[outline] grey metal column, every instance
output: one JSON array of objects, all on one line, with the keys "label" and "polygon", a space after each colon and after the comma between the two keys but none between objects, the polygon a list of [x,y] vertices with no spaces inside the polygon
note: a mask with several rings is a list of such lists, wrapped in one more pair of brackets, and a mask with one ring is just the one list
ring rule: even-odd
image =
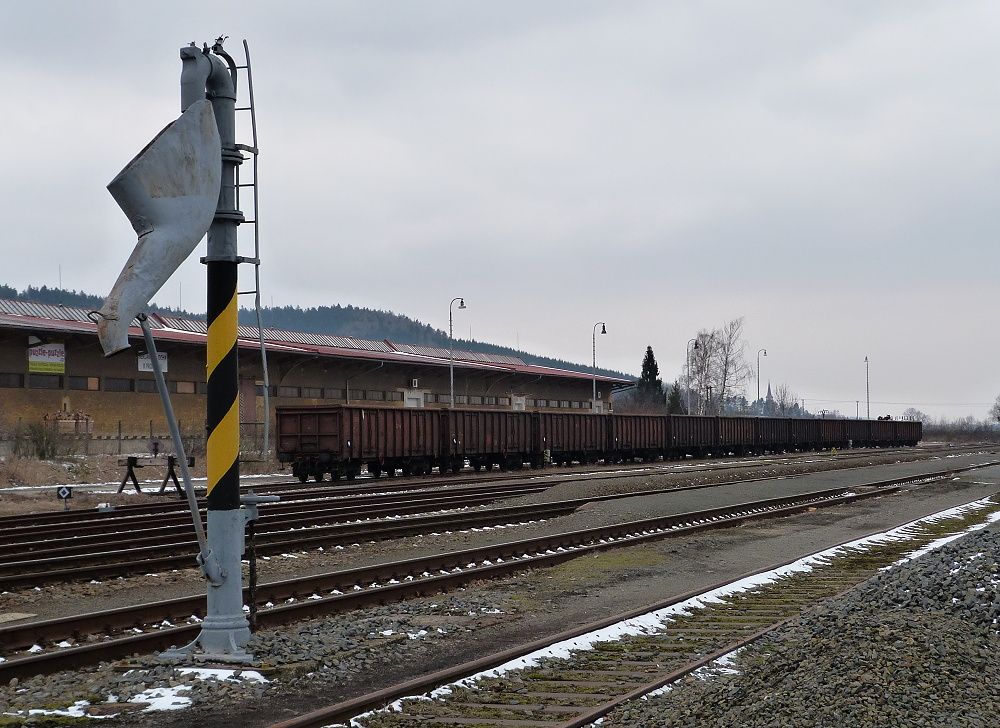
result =
[{"label": "grey metal column", "polygon": [[235,65],[225,52],[220,37],[210,51],[192,46],[181,49],[182,69],[182,107],[206,96],[212,105],[221,142],[222,177],[216,214],[208,232],[208,255],[201,261],[207,265],[208,305],[207,390],[208,541],[210,550],[220,566],[219,579],[208,583],[206,616],[197,639],[178,653],[166,652],[166,656],[189,653],[200,645],[199,657],[232,662],[250,662],[253,656],[243,649],[250,637],[249,624],[243,610],[241,561],[244,550],[246,513],[240,508],[239,479],[239,408],[237,342],[237,271],[240,260],[237,247],[237,227],[244,217],[236,207],[235,169],[244,160],[235,143]]}]

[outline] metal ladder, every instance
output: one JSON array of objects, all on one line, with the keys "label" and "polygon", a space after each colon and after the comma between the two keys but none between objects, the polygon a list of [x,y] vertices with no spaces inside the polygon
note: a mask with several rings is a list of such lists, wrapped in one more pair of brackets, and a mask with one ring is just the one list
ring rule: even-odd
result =
[{"label": "metal ladder", "polygon": [[[255,285],[253,290],[238,291],[238,295],[254,295],[258,340],[261,354],[264,408],[263,436],[260,449],[260,460],[267,461],[270,451],[270,385],[266,349],[264,342],[261,317],[260,278],[260,257],[258,163],[259,152],[250,55],[247,40],[243,39],[243,46],[245,61],[244,65],[232,65],[233,70],[246,70],[248,106],[236,107],[236,112],[249,112],[252,132],[252,145],[236,144],[236,149],[250,154],[252,158],[252,180],[248,182],[241,181],[240,165],[236,165],[236,187],[235,191],[236,209],[241,209],[241,189],[247,187],[252,189],[253,213],[252,219],[244,220],[242,224],[254,225],[254,252],[252,258],[242,258],[241,262],[251,263],[254,267]],[[234,87],[237,80],[234,73]],[[250,458],[240,458],[246,461]]]}]

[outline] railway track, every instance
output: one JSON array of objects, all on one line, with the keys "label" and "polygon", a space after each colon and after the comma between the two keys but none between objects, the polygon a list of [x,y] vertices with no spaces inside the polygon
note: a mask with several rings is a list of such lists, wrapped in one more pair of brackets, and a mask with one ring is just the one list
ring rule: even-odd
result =
[{"label": "railway track", "polygon": [[[662,475],[715,473],[728,470],[742,470],[771,465],[793,465],[801,461],[842,462],[895,453],[921,453],[933,458],[938,452],[953,455],[990,450],[982,447],[963,448],[910,448],[870,449],[833,453],[808,452],[766,457],[756,456],[748,459],[715,461],[702,460],[677,462],[669,461],[611,466],[596,471],[592,466],[564,467],[552,472],[532,471],[528,473],[521,471],[501,473],[490,472],[474,475],[441,475],[430,477],[399,477],[387,480],[365,479],[365,483],[311,487],[295,482],[282,481],[259,483],[243,488],[262,494],[280,494],[283,502],[329,498],[364,497],[426,489],[446,489],[458,486],[486,486],[491,483],[520,483],[546,486],[571,481],[606,480],[634,477],[638,474]],[[104,523],[111,519],[133,518],[138,516],[188,512],[184,501],[168,498],[165,502],[119,505],[108,511],[89,510],[53,511],[0,517],[0,538],[11,529],[26,526],[91,521]],[[205,500],[199,499],[199,507],[205,508]]]},{"label": "railway track", "polygon": [[394,686],[275,724],[270,728],[316,728],[333,724],[381,728],[470,725],[482,728],[521,726],[528,728],[581,728],[594,724],[631,701],[650,695],[701,669],[721,665],[719,661],[783,625],[826,599],[846,593],[878,572],[941,537],[957,534],[985,521],[989,514],[1000,510],[1000,504],[980,502],[975,507],[945,519],[924,519],[893,530],[890,539],[857,539],[812,556],[779,565],[572,630],[507,651],[410,680]]},{"label": "railway track", "polygon": [[[344,546],[352,543],[487,526],[512,525],[563,516],[588,503],[761,480],[765,478],[719,483],[672,487],[535,504],[474,510],[468,508],[546,489],[546,485],[514,484],[492,487],[467,487],[464,492],[395,494],[361,497],[344,506],[330,506],[326,500],[297,504],[280,504],[268,509],[258,525],[257,552],[263,556],[305,549]],[[142,529],[128,528],[134,521],[114,518],[110,523],[78,525],[67,534],[67,527],[39,526],[10,529],[0,540],[0,589],[10,590],[61,581],[103,579],[193,566],[190,554],[195,547],[185,512],[173,515],[174,525],[158,525]]]},{"label": "railway track", "polygon": [[[874,482],[862,487],[824,489],[799,495],[750,501],[723,507],[657,517],[474,548],[258,585],[259,625],[269,627],[320,615],[446,590],[478,579],[493,579],[528,569],[548,566],[599,551],[743,523],[753,519],[787,515],[822,506],[848,503],[893,491],[904,483],[953,477],[957,469]],[[8,659],[0,664],[0,680],[55,671],[136,653],[148,652],[189,641],[196,635],[205,597],[200,595],[15,626],[0,629],[0,648]],[[45,649],[41,646],[69,638],[83,642],[76,647]],[[991,462],[962,469],[969,470],[996,464]],[[38,654],[16,654],[28,647]]]}]

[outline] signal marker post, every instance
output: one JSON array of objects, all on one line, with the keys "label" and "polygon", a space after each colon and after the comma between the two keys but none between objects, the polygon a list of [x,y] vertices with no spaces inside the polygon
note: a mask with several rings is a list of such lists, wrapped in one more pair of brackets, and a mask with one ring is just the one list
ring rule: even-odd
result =
[{"label": "signal marker post", "polygon": [[[129,349],[129,325],[136,318],[140,319],[164,408],[177,447],[200,548],[197,559],[207,579],[207,611],[198,637],[188,645],[162,653],[164,657],[247,663],[254,658],[244,649],[251,633],[243,609],[241,563],[246,523],[257,519],[257,503],[279,500],[276,496],[239,496],[239,411],[237,341],[237,268],[245,260],[238,255],[237,226],[245,219],[237,208],[236,167],[244,160],[235,142],[236,64],[223,48],[221,37],[211,48],[192,45],[181,49],[181,117],[159,134],[108,187],[138,233],[138,243],[101,310],[92,313],[106,357]],[[202,528],[167,390],[157,363],[155,343],[143,310],[154,295],[208,231],[207,277],[208,288],[207,389],[208,538]]]},{"label": "signal marker post", "polygon": [[235,205],[235,167],[244,160],[235,146],[235,65],[225,52],[220,38],[208,53],[192,45],[181,49],[182,69],[182,109],[207,97],[212,105],[221,143],[222,176],[216,213],[208,232],[208,255],[201,260],[207,266],[207,462],[208,546],[220,568],[220,582],[208,584],[206,617],[197,640],[180,652],[190,652],[199,644],[206,658],[250,662],[253,657],[243,649],[250,636],[249,624],[243,612],[241,560],[244,548],[245,514],[240,507],[239,482],[239,417],[237,339],[237,288],[238,272],[237,227],[244,217]]}]

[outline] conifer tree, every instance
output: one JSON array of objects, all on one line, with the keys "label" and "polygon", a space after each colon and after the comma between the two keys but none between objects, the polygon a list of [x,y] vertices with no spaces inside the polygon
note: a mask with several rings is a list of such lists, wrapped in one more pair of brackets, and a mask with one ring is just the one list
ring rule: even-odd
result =
[{"label": "conifer tree", "polygon": [[662,402],[663,394],[663,384],[659,376],[659,369],[651,346],[648,346],[642,363],[642,371],[637,386],[636,394],[639,401],[645,403]]},{"label": "conifer tree", "polygon": [[667,398],[667,410],[669,414],[683,414],[685,410],[683,402],[681,389],[679,383],[675,380],[668,393]]}]

